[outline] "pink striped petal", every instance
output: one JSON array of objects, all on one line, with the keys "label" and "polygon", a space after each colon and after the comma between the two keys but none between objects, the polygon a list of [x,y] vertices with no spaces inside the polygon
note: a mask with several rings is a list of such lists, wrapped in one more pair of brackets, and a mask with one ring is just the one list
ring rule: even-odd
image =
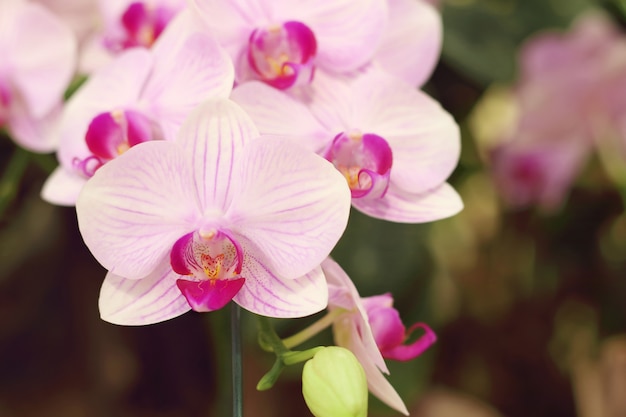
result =
[{"label": "pink striped petal", "polygon": [[34,3],[24,2],[15,15],[13,24],[16,31],[12,40],[8,56],[2,57],[10,62],[13,80],[18,88],[30,111],[36,117],[42,117],[48,113],[62,100],[62,96],[74,73],[76,63],[77,43],[70,29],[53,14],[44,7]]},{"label": "pink striped petal", "polygon": [[360,211],[372,217],[400,223],[421,223],[433,221],[453,216],[462,210],[464,204],[457,192],[448,184],[444,183],[435,189],[421,193],[408,193],[397,187],[391,185],[382,199],[353,199],[352,205]]},{"label": "pink striped petal", "polygon": [[85,185],[76,205],[79,227],[84,240],[96,259],[110,272],[131,279],[140,279],[151,273],[169,253],[176,240],[193,229],[200,214],[189,164],[182,150],[174,143],[162,141],[152,141],[137,145],[119,157],[102,166]]},{"label": "pink striped petal", "polygon": [[232,185],[234,172],[233,167],[235,159],[239,157],[245,144],[260,135],[253,123],[240,107],[230,100],[216,100],[206,102],[195,109],[181,128],[178,137],[178,142],[185,150],[188,160],[192,160],[191,168],[198,193],[199,202],[203,210],[211,209],[221,212],[226,211],[233,197]]},{"label": "pink striped petal", "polygon": [[177,274],[172,271],[168,264],[164,263],[151,274],[143,279],[133,280],[126,279],[109,272],[105,278],[100,292],[99,303],[100,314],[102,319],[108,322],[121,325],[146,325],[161,322],[178,316],[190,310],[189,304],[176,285]]},{"label": "pink striped petal", "polygon": [[399,77],[411,85],[419,87],[425,83],[432,73],[439,59],[442,43],[442,23],[440,14],[434,7],[422,0],[389,0],[389,22],[381,44],[375,55],[375,62],[388,72]]},{"label": "pink striped petal", "polygon": [[266,137],[250,142],[241,155],[238,166],[238,176],[241,180],[227,215],[228,220],[233,223],[233,229],[250,239],[260,252],[266,256],[273,271],[286,278],[294,278],[304,275],[322,262],[333,248],[345,229],[349,213],[350,193],[344,178],[329,162],[286,139]]},{"label": "pink striped petal", "polygon": [[[150,79],[141,97],[143,102],[151,109],[151,113],[160,123],[166,140],[173,140],[178,130],[191,111],[202,102],[209,99],[227,98],[232,90],[234,79],[234,68],[228,56],[211,35],[200,32],[190,32],[182,28],[177,18],[176,24],[166,30],[153,49],[155,62]],[[179,17],[184,23],[192,18],[186,13]]]},{"label": "pink striped petal", "polygon": [[240,105],[250,116],[262,134],[282,136],[293,138],[303,146],[315,152],[321,151],[337,132],[331,132],[320,124],[303,103],[282,92],[257,81],[251,81],[238,86],[233,91],[231,99]]},{"label": "pink striped petal", "polygon": [[307,316],[318,312],[326,307],[328,299],[328,292],[321,268],[316,268],[300,278],[287,280],[278,277],[259,259],[252,254],[246,253],[242,274],[246,281],[242,288],[233,300],[244,308],[256,314],[272,317],[283,318],[293,318]]}]

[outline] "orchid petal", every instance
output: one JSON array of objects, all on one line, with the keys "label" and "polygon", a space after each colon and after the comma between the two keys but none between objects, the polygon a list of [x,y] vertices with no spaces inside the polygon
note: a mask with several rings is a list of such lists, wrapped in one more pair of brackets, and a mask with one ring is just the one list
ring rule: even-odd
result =
[{"label": "orchid petal", "polygon": [[37,4],[31,3],[24,3],[21,7],[21,12],[17,13],[14,24],[17,31],[13,40],[10,58],[13,79],[34,117],[42,117],[61,101],[64,90],[68,86],[75,69],[77,44],[70,29],[66,26],[53,14],[45,8]]},{"label": "orchid petal", "polygon": [[300,278],[287,280],[281,279],[272,273],[270,268],[250,253],[246,253],[241,276],[246,279],[245,284],[233,300],[244,308],[256,314],[272,317],[283,318],[293,318],[307,316],[318,312],[326,307],[328,299],[328,292],[322,270],[318,267]]},{"label": "orchid petal", "polygon": [[144,142],[129,149],[126,153],[102,166],[84,186],[76,204],[79,227],[84,240],[96,259],[112,273],[131,279],[139,279],[151,273],[168,254],[176,240],[193,229],[193,225],[199,217],[196,195],[189,164],[182,150],[175,143],[160,141]]},{"label": "orchid petal", "polygon": [[59,101],[58,105],[52,108],[48,114],[40,117],[35,117],[24,107],[23,103],[15,102],[11,108],[11,115],[8,121],[8,127],[12,137],[21,146],[36,153],[46,153],[54,151],[58,146],[58,136],[57,132],[62,112],[61,102]]},{"label": "orchid petal", "polygon": [[66,168],[71,169],[74,158],[85,158],[91,154],[84,140],[87,129],[94,116],[121,107],[135,107],[141,91],[150,72],[154,61],[149,51],[139,48],[135,48],[122,54],[109,64],[91,76],[86,82],[72,97],[68,102],[65,108],[60,127],[60,140],[58,156],[60,161]]},{"label": "orchid petal", "polygon": [[432,73],[439,59],[442,45],[442,23],[440,14],[434,7],[422,0],[389,0],[389,21],[384,37],[375,57],[376,62],[386,71],[402,79],[413,86],[422,86]]},{"label": "orchid petal", "polygon": [[161,267],[156,269],[152,274],[139,280],[132,280],[126,279],[109,272],[106,276],[100,292],[99,303],[100,314],[102,319],[111,323],[123,325],[146,325],[161,322],[178,316],[190,310],[189,304],[176,285],[177,274],[172,271],[168,264],[164,263]]},{"label": "orchid petal", "polygon": [[450,217],[462,210],[464,204],[457,192],[448,184],[444,183],[436,188],[419,194],[406,192],[391,184],[384,197],[379,199],[353,199],[352,204],[358,210],[372,217],[400,223],[423,223]]},{"label": "orchid petal", "polygon": [[293,137],[301,145],[315,152],[320,151],[334,134],[321,125],[303,103],[282,92],[257,81],[251,81],[236,87],[231,95],[231,99],[240,105],[250,116],[262,134]]},{"label": "orchid petal", "polygon": [[[227,98],[232,90],[234,79],[234,69],[229,57],[212,36],[206,33],[196,32],[189,34],[177,29],[179,24],[169,27],[160,38],[154,49],[155,65],[149,81],[142,95],[142,100],[150,108],[155,119],[159,120],[166,140],[173,140],[178,130],[191,111],[205,100],[215,98]],[[180,37],[184,39],[173,49],[173,42],[167,38]]]},{"label": "orchid petal", "polygon": [[371,59],[375,50],[381,39],[387,23],[387,3],[383,0],[335,0],[331,2],[315,2],[311,1],[287,2],[281,6],[281,12],[285,17],[289,16],[291,20],[299,20],[310,26],[314,33],[318,43],[318,53],[316,61],[319,66],[333,72],[345,72],[357,69]]},{"label": "orchid petal", "polygon": [[194,176],[195,186],[199,193],[198,198],[203,210],[212,209],[225,212],[233,196],[232,184],[233,178],[233,166],[235,158],[241,154],[245,143],[258,136],[258,131],[248,116],[240,107],[230,100],[216,100],[206,102],[195,109],[180,129],[177,141],[185,150],[188,160],[191,160],[191,169]]},{"label": "orchid petal", "polygon": [[416,90],[404,82],[381,72],[369,71],[357,79],[352,86],[352,102],[354,106],[354,126],[365,132],[372,132],[386,139],[393,151],[393,164],[390,181],[407,192],[417,193],[424,192],[440,185],[452,172],[456,166],[460,153],[460,135],[458,127],[453,118],[441,108],[440,104],[424,93]]},{"label": "orchid petal", "polygon": [[86,181],[82,176],[77,175],[73,172],[69,171],[62,166],[58,166],[46,180],[42,188],[41,197],[46,201],[54,205],[67,206],[74,206],[80,192]]},{"label": "orchid petal", "polygon": [[407,331],[406,335],[407,339],[413,331],[419,328],[423,329],[425,333],[412,343],[408,345],[399,344],[391,348],[384,350],[384,356],[389,359],[400,361],[408,361],[420,355],[432,345],[436,342],[437,338],[434,332],[426,325],[422,323],[416,323]]},{"label": "orchid petal", "polygon": [[238,164],[240,183],[227,216],[233,225],[233,230],[237,230],[255,244],[258,250],[267,257],[273,271],[286,278],[294,278],[305,274],[321,263],[332,249],[345,229],[349,213],[350,193],[344,178],[329,162],[286,139],[269,137],[263,137],[252,142],[244,149]]}]

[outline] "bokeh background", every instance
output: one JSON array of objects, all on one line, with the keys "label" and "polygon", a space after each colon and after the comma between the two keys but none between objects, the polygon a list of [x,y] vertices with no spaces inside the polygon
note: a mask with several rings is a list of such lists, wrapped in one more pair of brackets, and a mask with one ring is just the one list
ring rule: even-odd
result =
[{"label": "bokeh background", "polygon": [[[489,158],[485,156],[481,126],[498,126],[507,115],[504,103],[481,112],[494,89],[514,86],[519,77],[519,51],[527,40],[548,30],[567,30],[574,20],[591,9],[604,11],[621,31],[626,18],[622,0],[444,0],[436,4],[443,16],[445,37],[441,61],[425,90],[455,117],[462,130],[463,149],[460,162],[450,181],[464,198],[465,211],[452,218],[425,225],[389,224],[353,212],[347,232],[333,254],[366,296],[390,291],[406,325],[421,321],[430,324],[440,339],[422,356],[408,363],[390,363],[391,380],[414,415],[422,417],[617,417],[626,415],[626,190],[593,154],[576,176],[558,207],[512,206],[498,192]],[[44,180],[55,165],[54,157],[18,151],[8,137],[0,136],[0,417],[170,417],[229,416],[230,386],[229,309],[205,315],[190,313],[165,323],[137,328],[111,325],[100,320],[97,305],[99,288],[105,273],[81,242],[73,209],[53,207],[38,197]],[[253,387],[272,364],[273,357],[257,348],[254,318],[244,314],[245,416],[250,417],[310,416],[300,393],[300,367],[289,368],[275,388],[259,394]],[[314,317],[276,323],[280,334],[286,336],[309,324]],[[399,415],[371,398],[370,417]],[[332,343],[329,331],[311,343]]]}]

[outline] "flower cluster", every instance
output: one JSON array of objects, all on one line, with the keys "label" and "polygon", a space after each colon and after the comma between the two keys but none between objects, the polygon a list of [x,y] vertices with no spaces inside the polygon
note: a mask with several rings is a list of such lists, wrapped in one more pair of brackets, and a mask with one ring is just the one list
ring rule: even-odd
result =
[{"label": "flower cluster", "polygon": [[[101,1],[87,12],[101,22],[98,30],[82,31],[80,40],[44,7],[23,0],[0,4],[0,48],[10,59],[0,66],[0,120],[19,144],[38,151],[56,150],[59,166],[46,181],[41,196],[50,203],[76,207],[79,228],[87,248],[107,270],[98,304],[103,320],[122,325],[144,325],[171,319],[190,310],[209,313],[232,301],[257,315],[278,318],[304,317],[328,309],[336,343],[352,352],[362,367],[370,391],[399,412],[409,412],[382,373],[388,373],[384,359],[409,360],[419,355],[437,339],[428,326],[419,323],[406,330],[389,294],[361,298],[348,276],[329,256],[347,226],[351,207],[375,218],[402,223],[428,222],[453,215],[463,208],[458,194],[446,181],[456,165],[460,151],[459,129],[452,117],[421,89],[438,60],[441,43],[441,22],[437,10],[422,0],[353,0],[313,1],[278,0]],[[64,104],[62,94],[77,67],[87,79]],[[411,344],[406,341],[417,328],[424,333]],[[307,402],[316,388],[306,383]],[[49,50],[29,46],[44,41]]]}]

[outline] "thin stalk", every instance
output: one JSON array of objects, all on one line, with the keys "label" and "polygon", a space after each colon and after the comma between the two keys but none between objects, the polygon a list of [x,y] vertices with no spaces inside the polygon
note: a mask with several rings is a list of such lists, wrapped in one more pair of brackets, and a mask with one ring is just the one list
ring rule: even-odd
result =
[{"label": "thin stalk", "polygon": [[0,180],[0,218],[2,218],[3,214],[15,197],[19,189],[22,177],[27,167],[30,154],[25,150],[17,147],[10,160],[8,165],[4,172],[2,177]]},{"label": "thin stalk", "polygon": [[231,301],[231,345],[232,371],[233,417],[243,417],[243,382],[242,359],[241,325],[241,314],[240,307],[235,303]]},{"label": "thin stalk", "polygon": [[287,338],[283,339],[283,343],[286,348],[290,349],[303,343],[327,328],[332,325],[336,318],[347,311],[339,308],[331,311],[320,319],[301,331]]}]

